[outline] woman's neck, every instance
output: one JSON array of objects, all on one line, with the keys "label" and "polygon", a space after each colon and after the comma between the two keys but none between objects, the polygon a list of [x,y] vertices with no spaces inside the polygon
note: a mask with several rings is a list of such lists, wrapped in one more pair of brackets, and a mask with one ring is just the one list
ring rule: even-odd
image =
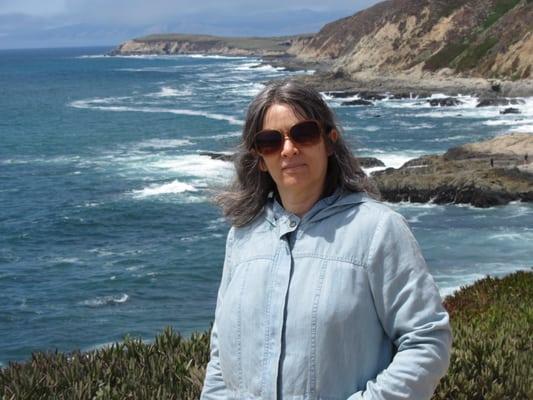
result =
[{"label": "woman's neck", "polygon": [[287,211],[296,215],[301,218],[306,213],[319,201],[322,196],[323,188],[317,186],[317,190],[307,191],[298,191],[300,192],[293,191],[282,193],[284,192],[279,192],[280,199],[283,207]]}]

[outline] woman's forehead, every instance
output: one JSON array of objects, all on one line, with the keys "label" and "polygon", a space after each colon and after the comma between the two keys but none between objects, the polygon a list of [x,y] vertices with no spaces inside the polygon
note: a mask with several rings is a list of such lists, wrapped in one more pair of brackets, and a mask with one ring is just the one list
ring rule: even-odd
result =
[{"label": "woman's forehead", "polygon": [[297,112],[293,106],[286,104],[280,104],[276,103],[268,107],[265,113],[263,121],[263,129],[267,128],[272,129],[284,129],[289,128],[293,125],[299,121],[306,119]]}]

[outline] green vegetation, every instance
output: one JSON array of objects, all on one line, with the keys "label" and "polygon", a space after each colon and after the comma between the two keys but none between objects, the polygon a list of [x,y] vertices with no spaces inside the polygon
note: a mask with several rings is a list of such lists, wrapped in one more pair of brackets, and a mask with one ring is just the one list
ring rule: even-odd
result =
[{"label": "green vegetation", "polygon": [[209,339],[208,332],[193,335],[190,339],[184,339],[168,327],[153,343],[147,344],[138,339],[128,338],[122,343],[117,343],[110,347],[86,353],[77,352],[67,355],[60,353],[33,353],[31,360],[25,363],[12,363],[6,368],[0,371],[0,399],[6,400],[25,399],[143,399],[198,399],[201,389],[209,356]]},{"label": "green vegetation", "polygon": [[[122,343],[88,353],[77,352],[67,355],[60,353],[35,353],[30,361],[23,363],[12,363],[0,371],[0,398],[5,400],[24,399],[198,399],[208,358],[209,332],[194,335],[188,340],[168,328],[150,344],[146,344],[137,339],[128,338]],[[450,369],[437,388],[433,400],[452,399],[456,400],[523,399],[533,398],[533,308],[533,271],[513,273],[502,279],[488,277],[446,298],[444,304],[450,314],[454,337]]]},{"label": "green vegetation", "polygon": [[491,48],[498,43],[498,39],[494,37],[488,37],[481,43],[476,45],[470,38],[466,38],[461,42],[454,42],[447,45],[428,59],[425,63],[424,68],[431,71],[435,71],[442,68],[449,67],[455,68],[457,71],[462,72],[474,68],[478,65],[480,59],[484,57]]},{"label": "green vegetation", "polygon": [[456,69],[461,72],[470,69],[475,68],[478,64],[480,59],[484,57],[487,53],[494,45],[498,43],[498,39],[495,37],[487,37],[483,42],[477,45],[470,45],[459,57],[455,59],[453,64],[455,64]]},{"label": "green vegetation", "polygon": [[533,272],[521,271],[502,279],[486,278],[477,282],[472,286],[464,288],[453,296],[446,298],[444,303],[451,317],[454,339],[451,363],[448,373],[440,382],[433,399],[477,400],[502,399],[533,399],[533,323]]},{"label": "green vegetation", "polygon": [[500,0],[496,2],[494,7],[489,15],[482,25],[483,28],[486,29],[493,25],[496,21],[513,8],[521,1],[519,0]]},{"label": "green vegetation", "polygon": [[449,67],[451,61],[460,55],[468,46],[466,43],[462,42],[460,43],[457,42],[453,43],[449,43],[443,48],[428,59],[425,63],[424,68],[431,71],[435,71],[442,68]]}]

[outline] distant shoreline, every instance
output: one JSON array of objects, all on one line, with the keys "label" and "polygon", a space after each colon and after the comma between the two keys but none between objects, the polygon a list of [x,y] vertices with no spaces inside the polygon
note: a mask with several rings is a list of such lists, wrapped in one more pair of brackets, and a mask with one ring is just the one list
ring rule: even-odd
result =
[{"label": "distant shoreline", "polygon": [[261,37],[222,37],[207,35],[187,35],[169,34],[167,35],[155,35],[127,41],[112,49],[108,54],[112,56],[161,55],[179,55],[233,56],[258,57],[264,65],[284,68],[289,71],[315,71],[313,75],[296,75],[296,79],[300,79],[320,91],[371,91],[380,93],[426,95],[433,93],[474,95],[484,97],[526,97],[533,96],[533,79],[510,80],[460,76],[448,70],[432,73],[427,71],[408,74],[403,72],[384,74],[371,71],[363,71],[349,76],[341,71],[334,71],[330,62],[311,62],[302,60],[287,52],[291,44],[303,36]]}]

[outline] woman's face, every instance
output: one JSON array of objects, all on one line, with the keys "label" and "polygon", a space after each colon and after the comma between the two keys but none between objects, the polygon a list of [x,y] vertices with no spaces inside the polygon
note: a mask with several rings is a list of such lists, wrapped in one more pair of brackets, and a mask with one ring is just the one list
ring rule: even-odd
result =
[{"label": "woman's face", "polygon": [[[314,145],[298,146],[289,139],[285,140],[280,151],[273,154],[261,156],[264,162],[262,169],[268,171],[282,196],[286,195],[311,196],[317,192],[321,194],[324,186],[328,162],[328,153],[324,137],[321,136],[320,142]],[[275,129],[286,135],[292,126],[303,119],[297,116],[289,106],[284,104],[274,104],[267,109],[263,123],[262,129]]]}]

